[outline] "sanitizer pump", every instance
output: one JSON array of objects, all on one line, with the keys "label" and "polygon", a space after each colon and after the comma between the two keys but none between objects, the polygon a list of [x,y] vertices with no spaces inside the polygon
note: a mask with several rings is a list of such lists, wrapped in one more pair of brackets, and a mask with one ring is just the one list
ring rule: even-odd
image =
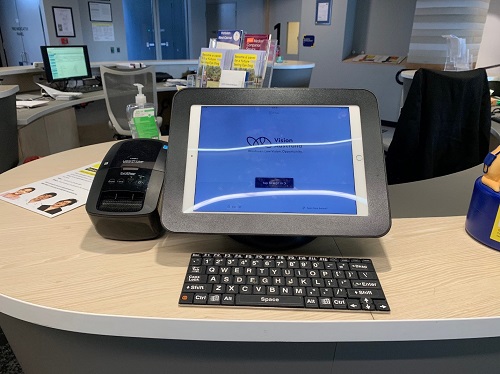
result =
[{"label": "sanitizer pump", "polygon": [[142,92],[143,85],[138,83],[133,84],[138,88],[138,93],[135,98],[135,103],[127,105],[126,111],[129,125],[132,134],[132,138],[140,138],[159,139],[160,136],[156,120],[156,116],[154,104],[146,102],[146,97]]}]

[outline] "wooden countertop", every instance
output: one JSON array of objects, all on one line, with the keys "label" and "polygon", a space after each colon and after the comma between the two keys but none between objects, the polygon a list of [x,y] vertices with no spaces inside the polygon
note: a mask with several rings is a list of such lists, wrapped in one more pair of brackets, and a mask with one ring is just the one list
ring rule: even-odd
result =
[{"label": "wooden countertop", "polygon": [[[323,342],[356,341],[387,341],[453,339],[500,336],[500,253],[480,244],[466,234],[464,228],[465,216],[409,218],[396,218],[389,233],[381,238],[319,238],[308,245],[286,253],[372,258],[391,309],[391,313],[345,312],[251,308],[202,307],[178,306],[178,300],[190,253],[206,251],[249,252],[253,250],[223,236],[168,233],[156,241],[124,242],[103,239],[95,231],[83,206],[55,218],[46,218],[0,200],[0,312],[29,322],[59,329],[93,334],[191,340]],[[104,143],[48,156],[13,169],[0,175],[0,192],[49,177],[102,159],[112,143]]]}]

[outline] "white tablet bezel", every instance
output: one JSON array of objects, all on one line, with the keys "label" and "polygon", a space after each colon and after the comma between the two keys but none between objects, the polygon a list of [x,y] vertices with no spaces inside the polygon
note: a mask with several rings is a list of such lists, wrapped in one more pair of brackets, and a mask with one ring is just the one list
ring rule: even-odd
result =
[{"label": "white tablet bezel", "polygon": [[[183,197],[182,212],[188,214],[194,213],[219,214],[275,214],[290,215],[299,214],[318,215],[315,213],[288,213],[252,212],[224,211],[210,212],[193,210],[196,188],[196,179],[198,163],[198,149],[201,121],[202,107],[226,107],[229,105],[192,105],[190,109],[189,124]],[[345,214],[325,213],[322,215],[341,215],[364,216],[368,215],[367,191],[362,136],[360,109],[358,105],[316,105],[314,108],[322,107],[327,108],[346,108],[349,112],[349,123],[351,135],[352,153],[352,163],[354,178],[354,186],[356,193],[356,214]],[[275,107],[284,108],[288,107],[297,108],[309,108],[312,106],[300,105],[231,105],[231,107]]]}]

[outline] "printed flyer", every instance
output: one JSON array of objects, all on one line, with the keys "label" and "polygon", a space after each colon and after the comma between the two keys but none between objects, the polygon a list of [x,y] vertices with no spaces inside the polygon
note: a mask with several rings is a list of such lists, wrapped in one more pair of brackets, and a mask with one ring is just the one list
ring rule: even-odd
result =
[{"label": "printed flyer", "polygon": [[100,164],[94,163],[89,165],[33,183],[22,186],[0,193],[0,200],[8,202],[50,218],[55,217],[85,204],[94,178]]}]

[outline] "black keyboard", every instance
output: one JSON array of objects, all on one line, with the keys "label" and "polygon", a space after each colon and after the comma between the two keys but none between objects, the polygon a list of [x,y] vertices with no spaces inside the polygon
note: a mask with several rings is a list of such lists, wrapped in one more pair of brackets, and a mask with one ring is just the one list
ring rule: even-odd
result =
[{"label": "black keyboard", "polygon": [[103,87],[101,86],[89,85],[82,85],[84,86],[66,87],[64,90],[64,92],[78,92],[85,93],[98,91],[102,91],[103,89]]},{"label": "black keyboard", "polygon": [[390,309],[371,259],[365,259],[280,255],[192,253],[178,304],[254,307],[273,307],[388,312]]}]

